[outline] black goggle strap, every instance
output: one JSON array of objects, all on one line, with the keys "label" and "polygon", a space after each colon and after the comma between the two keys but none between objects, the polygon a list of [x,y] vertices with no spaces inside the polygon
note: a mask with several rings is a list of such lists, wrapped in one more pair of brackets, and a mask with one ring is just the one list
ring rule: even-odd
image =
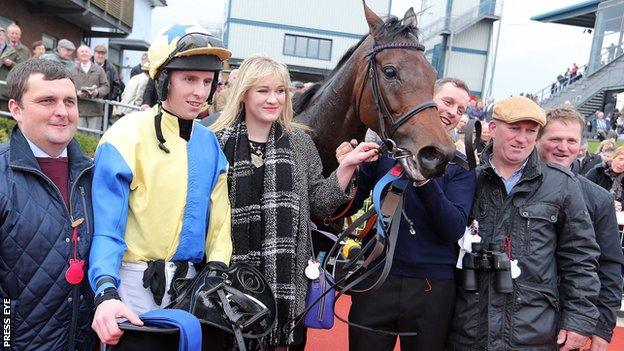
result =
[{"label": "black goggle strap", "polygon": [[158,105],[158,110],[156,115],[154,119],[155,132],[159,143],[158,146],[161,150],[169,154],[170,150],[164,145],[166,141],[163,135],[162,130],[161,124],[162,118],[162,104],[159,100]]}]

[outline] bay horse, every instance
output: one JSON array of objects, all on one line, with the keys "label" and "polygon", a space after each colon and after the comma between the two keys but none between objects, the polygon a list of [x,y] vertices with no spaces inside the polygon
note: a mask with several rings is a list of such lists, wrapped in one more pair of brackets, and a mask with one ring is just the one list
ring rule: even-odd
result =
[{"label": "bay horse", "polygon": [[432,178],[443,174],[447,163],[454,157],[455,147],[440,121],[436,104],[432,101],[436,76],[435,70],[424,56],[424,46],[419,42],[416,15],[411,7],[401,20],[391,16],[384,22],[363,1],[365,16],[370,31],[357,44],[345,53],[325,83],[315,85],[295,100],[294,107],[297,121],[311,128],[311,135],[322,159],[325,177],[338,167],[334,152],[342,142],[354,139],[362,142],[368,127],[376,132],[384,141],[388,149],[396,155],[412,179]]}]

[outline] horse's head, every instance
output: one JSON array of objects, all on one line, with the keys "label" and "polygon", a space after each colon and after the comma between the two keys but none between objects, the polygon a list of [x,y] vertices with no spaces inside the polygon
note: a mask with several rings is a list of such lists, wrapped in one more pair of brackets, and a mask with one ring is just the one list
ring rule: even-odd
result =
[{"label": "horse's head", "polygon": [[414,179],[432,178],[443,174],[446,165],[454,156],[455,148],[450,137],[441,123],[433,97],[436,72],[424,57],[424,47],[418,42],[416,13],[410,7],[402,20],[391,18],[385,22],[364,4],[366,18],[370,32],[358,49],[357,55],[361,57],[358,69],[360,73],[356,81],[356,108],[360,120],[384,139],[391,152],[402,164],[410,177]]}]

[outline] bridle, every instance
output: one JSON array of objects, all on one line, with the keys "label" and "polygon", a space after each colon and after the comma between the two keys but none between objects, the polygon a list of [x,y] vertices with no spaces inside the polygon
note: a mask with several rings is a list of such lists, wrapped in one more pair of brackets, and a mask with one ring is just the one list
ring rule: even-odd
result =
[{"label": "bridle", "polygon": [[[437,105],[433,100],[429,100],[422,102],[404,114],[396,118],[391,114],[386,104],[379,86],[378,77],[378,71],[376,65],[376,55],[380,52],[387,49],[410,49],[424,52],[425,46],[419,43],[397,42],[392,42],[386,44],[374,45],[370,52],[366,55],[368,58],[367,73],[362,83],[358,102],[355,107],[356,115],[359,116],[360,106],[363,93],[367,82],[370,78],[373,99],[377,112],[380,134],[384,144],[384,151],[388,152],[390,157],[396,160],[400,160],[412,156],[410,151],[398,147],[392,138],[397,130],[410,119],[419,113],[431,108],[437,109]],[[386,123],[390,124],[390,129],[389,134],[386,130]]]}]

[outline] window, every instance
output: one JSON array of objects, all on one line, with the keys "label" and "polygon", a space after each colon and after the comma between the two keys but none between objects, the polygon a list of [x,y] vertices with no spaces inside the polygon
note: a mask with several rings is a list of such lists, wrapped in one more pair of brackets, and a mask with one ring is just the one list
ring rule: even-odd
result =
[{"label": "window", "polygon": [[1,16],[0,17],[0,27],[1,27],[5,29],[11,24],[14,22],[14,21],[8,18]]},{"label": "window", "polygon": [[283,55],[316,59],[327,60],[331,60],[331,52],[332,40],[326,39],[303,36],[289,34],[285,34],[284,40]]},{"label": "window", "polygon": [[44,45],[46,49],[46,51],[52,51],[56,48],[58,40],[57,38],[47,34],[43,33],[42,36],[42,40]]}]

